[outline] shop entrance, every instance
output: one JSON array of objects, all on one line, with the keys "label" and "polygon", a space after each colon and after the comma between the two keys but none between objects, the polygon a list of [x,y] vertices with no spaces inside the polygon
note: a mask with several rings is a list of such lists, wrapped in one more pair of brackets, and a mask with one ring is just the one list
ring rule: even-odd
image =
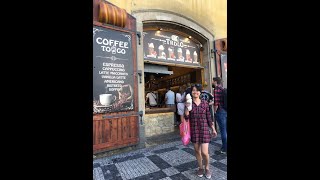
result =
[{"label": "shop entrance", "polygon": [[[144,70],[144,86],[145,108],[145,114],[143,119],[145,124],[145,137],[149,138],[174,132],[178,126],[180,118],[178,115],[176,105],[176,95],[179,91],[181,86],[193,84],[203,84],[203,87],[208,89],[211,64],[207,46],[208,40],[198,33],[187,28],[171,22],[147,22],[143,24],[143,48]],[[169,92],[169,101],[166,105],[165,99],[167,88],[174,92],[174,99],[172,100],[172,92]],[[155,105],[154,97],[156,97],[156,103]],[[180,133],[176,133],[177,137]]]},{"label": "shop entrance", "polygon": [[[151,107],[147,100],[146,104],[146,111],[151,108],[151,109],[158,108],[165,108],[165,104],[164,99],[165,101],[166,88],[169,87],[175,94],[179,92],[179,87],[184,85],[191,84],[202,84],[202,75],[201,68],[176,66],[162,66],[158,65],[153,67],[158,67],[159,70],[153,69],[153,72],[145,71],[145,95],[152,91],[156,95],[157,107]],[[144,64],[148,67],[148,63]],[[166,71],[162,69],[168,69]]]},{"label": "shop entrance", "polygon": [[[173,133],[172,136],[174,137],[178,137],[179,131],[179,126],[178,126],[180,118],[177,113],[176,102],[176,93],[178,93],[180,87],[184,85],[191,84],[201,83],[203,78],[203,69],[198,67],[192,67],[172,65],[167,64],[167,65],[152,64],[146,62],[144,71],[145,83],[145,94],[146,98],[145,105],[145,115],[144,119],[145,125],[145,137],[150,138],[156,136]],[[165,100],[165,96],[167,92],[166,88],[168,88],[174,92],[174,100],[175,102],[173,106],[167,106]],[[148,99],[151,95],[156,97],[156,106],[149,104],[151,103]]]}]

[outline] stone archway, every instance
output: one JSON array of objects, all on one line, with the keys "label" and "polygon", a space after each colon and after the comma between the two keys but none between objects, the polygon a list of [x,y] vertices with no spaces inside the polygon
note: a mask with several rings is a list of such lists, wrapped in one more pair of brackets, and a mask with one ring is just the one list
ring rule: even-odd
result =
[{"label": "stone archway", "polygon": [[[137,24],[137,31],[143,32],[143,28],[144,24],[154,23],[155,24],[159,23],[160,24],[166,24],[177,27],[181,27],[180,30],[195,37],[200,41],[204,48],[203,53],[203,59],[204,65],[208,73],[205,74],[205,81],[207,81],[209,87],[211,87],[212,81],[212,76],[216,76],[216,70],[215,63],[213,63],[214,55],[210,52],[213,47],[214,35],[204,27],[197,23],[191,19],[179,14],[169,11],[154,9],[148,9],[146,10],[138,10],[131,13],[136,19]],[[143,70],[144,68],[143,53],[143,49],[142,44],[138,46],[137,54],[138,64],[138,69]],[[139,85],[139,99],[144,98],[144,92],[141,90],[144,89],[144,82]],[[142,110],[144,109],[144,102],[140,101],[139,105],[139,109]],[[141,43],[143,41],[143,37],[141,37]],[[144,79],[144,77],[141,78]]]}]

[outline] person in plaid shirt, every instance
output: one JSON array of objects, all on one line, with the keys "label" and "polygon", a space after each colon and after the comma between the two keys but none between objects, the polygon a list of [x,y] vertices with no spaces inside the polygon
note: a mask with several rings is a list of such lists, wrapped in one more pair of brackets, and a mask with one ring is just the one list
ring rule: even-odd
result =
[{"label": "person in plaid shirt", "polygon": [[[211,179],[211,174],[209,168],[209,155],[208,151],[209,143],[212,137],[216,137],[217,133],[214,126],[214,122],[212,121],[211,114],[209,108],[208,102],[200,99],[200,94],[202,90],[202,85],[197,84],[192,87],[192,109],[189,113],[188,108],[185,108],[185,119],[186,121],[190,120],[190,129],[191,141],[194,145],[195,152],[199,167],[197,174],[199,177],[203,177],[204,171],[202,162],[202,158],[204,159],[205,167],[205,174],[206,178]],[[212,130],[212,135],[211,135],[209,131],[210,127]]]},{"label": "person in plaid shirt", "polygon": [[213,85],[212,85],[214,89],[214,111],[215,115],[214,116],[216,120],[218,123],[221,135],[222,143],[222,147],[219,153],[226,154],[227,150],[227,112],[226,110],[222,108],[224,104],[223,105],[224,102],[222,98],[222,92],[223,88],[221,84],[222,81],[220,77],[217,77],[213,78]]}]

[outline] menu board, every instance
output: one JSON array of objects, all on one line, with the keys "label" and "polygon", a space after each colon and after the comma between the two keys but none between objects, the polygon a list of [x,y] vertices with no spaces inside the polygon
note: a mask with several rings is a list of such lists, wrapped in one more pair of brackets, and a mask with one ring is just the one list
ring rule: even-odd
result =
[{"label": "menu board", "polygon": [[134,98],[133,59],[131,36],[131,34],[125,32],[104,28],[97,26],[93,26],[93,109],[94,113],[116,112],[133,110],[134,104]]},{"label": "menu board", "polygon": [[144,59],[147,60],[157,62],[163,62],[177,64],[184,64],[194,66],[200,66],[199,62],[200,58],[199,59],[200,49],[200,45],[194,42],[189,38],[178,35],[171,32],[150,30],[151,31],[144,31],[143,34],[144,55]]}]

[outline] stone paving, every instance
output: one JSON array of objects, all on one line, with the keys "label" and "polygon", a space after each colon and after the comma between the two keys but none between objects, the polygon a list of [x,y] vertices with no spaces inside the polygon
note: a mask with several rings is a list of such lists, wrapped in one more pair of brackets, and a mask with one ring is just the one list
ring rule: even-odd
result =
[{"label": "stone paving", "polygon": [[[94,180],[104,180],[119,179],[125,180],[130,179],[145,180],[149,179],[158,180],[171,180],[182,179],[180,180],[189,179],[193,180],[196,179],[207,179],[204,177],[200,178],[195,175],[198,168],[196,158],[194,155],[193,145],[191,143],[187,146],[182,145],[181,140],[172,142],[130,152],[103,158],[93,160],[93,176]],[[221,146],[221,139],[218,137],[209,144],[210,164],[210,169],[212,173],[211,179],[218,180],[227,180],[227,155],[221,154],[215,151],[219,150]]]}]

